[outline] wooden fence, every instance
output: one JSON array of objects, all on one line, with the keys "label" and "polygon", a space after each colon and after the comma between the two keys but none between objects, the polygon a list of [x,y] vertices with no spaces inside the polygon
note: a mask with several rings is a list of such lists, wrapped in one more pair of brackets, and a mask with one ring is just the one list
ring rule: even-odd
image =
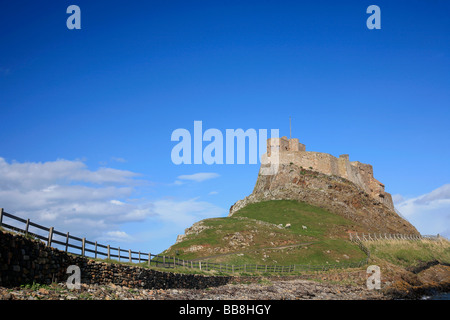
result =
[{"label": "wooden fence", "polygon": [[[202,261],[183,260],[176,257],[167,256],[123,249],[101,244],[71,235],[67,233],[60,232],[51,227],[48,228],[32,222],[28,219],[21,218],[0,209],[0,227],[2,227],[34,237],[46,242],[47,246],[52,246],[59,245],[65,252],[86,257],[109,259],[115,259],[121,262],[138,263],[144,263],[150,266],[169,268],[174,268],[181,267],[206,271],[233,272],[248,273],[257,272],[286,273],[300,271],[324,271],[334,269],[353,268],[360,267],[367,264],[370,254],[359,240],[360,248],[367,254],[367,258],[356,262],[330,264],[322,265],[311,265],[295,264],[286,266],[278,265],[265,265],[247,264],[239,265],[221,264]],[[23,228],[18,227],[4,222],[5,217],[24,224]],[[43,231],[47,235],[43,236],[35,232],[30,231],[30,227]],[[70,242],[76,241],[77,245]]]}]

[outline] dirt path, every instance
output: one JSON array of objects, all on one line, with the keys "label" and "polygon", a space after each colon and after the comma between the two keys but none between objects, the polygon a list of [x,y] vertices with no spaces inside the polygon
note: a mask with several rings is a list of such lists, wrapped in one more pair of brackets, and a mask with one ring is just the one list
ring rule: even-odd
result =
[{"label": "dirt path", "polygon": [[307,242],[305,243],[301,243],[290,245],[281,246],[275,247],[267,247],[259,248],[252,250],[248,250],[236,252],[221,254],[208,256],[190,260],[193,261],[204,261],[202,260],[217,258],[231,255],[236,254],[243,254],[251,251],[264,250],[270,250],[283,249],[295,247],[300,246],[304,246],[309,245],[314,243],[316,242]]}]

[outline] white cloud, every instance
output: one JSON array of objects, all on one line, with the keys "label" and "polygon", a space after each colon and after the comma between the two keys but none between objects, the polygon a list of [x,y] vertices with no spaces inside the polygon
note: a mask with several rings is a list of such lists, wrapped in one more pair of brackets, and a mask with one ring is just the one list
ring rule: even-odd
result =
[{"label": "white cloud", "polygon": [[208,202],[198,200],[198,197],[184,201],[164,200],[155,201],[154,204],[153,212],[157,214],[160,220],[173,223],[179,226],[189,226],[194,223],[203,219],[223,216],[227,213],[225,209],[216,206]]},{"label": "white cloud", "polygon": [[210,191],[208,195],[216,195],[219,193],[216,191],[211,191],[211,193]]},{"label": "white cloud", "polygon": [[201,182],[211,179],[219,177],[220,175],[216,173],[195,173],[197,174],[186,175],[182,175],[177,177],[178,181],[181,180],[186,180],[190,181]]},{"label": "white cloud", "polygon": [[127,161],[126,159],[119,157],[111,157],[111,160],[117,162],[122,163],[126,163]]},{"label": "white cloud", "polygon": [[4,159],[0,157],[0,205],[8,212],[47,226],[53,226],[61,232],[68,231],[88,237],[98,237],[107,232],[115,229],[124,222],[142,221],[153,214],[150,202],[132,203],[127,200],[135,192],[135,187],[144,181],[135,179],[141,175],[130,171],[104,168],[93,171],[88,169],[85,163],[81,161],[59,160],[41,163],[33,162],[20,163],[16,162],[9,163]]},{"label": "white cloud", "polygon": [[408,220],[423,234],[440,234],[450,238],[450,184],[446,184],[428,193],[413,198],[395,197],[395,206],[401,213]]},{"label": "white cloud", "polygon": [[96,171],[92,171],[88,170],[86,164],[79,160],[72,161],[63,159],[41,163],[31,162],[26,162],[22,163],[14,162],[10,164],[5,161],[5,159],[0,157],[0,186],[2,190],[7,189],[34,189],[47,187],[53,183],[60,184],[58,183],[66,184],[69,182],[79,182],[97,184],[134,184],[138,181],[134,179],[140,175],[130,171],[109,168],[101,168]]},{"label": "white cloud", "polygon": [[[140,186],[149,184],[149,181],[141,180],[139,174],[129,171],[103,167],[97,170],[90,170],[82,160],[59,160],[40,163],[36,162],[10,163],[0,157],[0,205],[5,211],[47,227],[53,226],[58,231],[86,238],[92,241],[119,241],[123,242],[142,241],[134,234],[129,234],[120,229],[125,224],[136,222],[140,224],[147,222],[178,234],[195,222],[207,218],[227,215],[226,210],[197,198],[186,200],[165,199],[161,200],[151,200],[144,198],[135,198]],[[206,173],[180,177],[181,181],[203,181],[219,176],[216,174]]]},{"label": "white cloud", "polygon": [[125,232],[121,231],[109,231],[100,237],[99,236],[99,240],[108,242],[108,241],[127,242],[131,242],[133,239],[133,237],[129,235]]},{"label": "white cloud", "polygon": [[392,199],[394,203],[395,204],[403,202],[405,199],[402,195],[398,194],[394,194],[393,196],[392,194]]},{"label": "white cloud", "polygon": [[121,201],[117,200],[111,200],[110,203],[117,205],[124,205],[125,203]]}]

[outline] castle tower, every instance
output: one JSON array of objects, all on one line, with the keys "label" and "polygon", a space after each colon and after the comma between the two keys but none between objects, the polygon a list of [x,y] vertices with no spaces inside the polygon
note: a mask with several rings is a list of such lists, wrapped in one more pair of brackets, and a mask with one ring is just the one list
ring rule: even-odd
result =
[{"label": "castle tower", "polygon": [[284,136],[280,138],[269,138],[267,141],[267,153],[269,157],[271,154],[271,148],[276,148],[280,153],[284,153],[294,151],[306,151],[306,148],[304,144],[301,144],[297,138],[288,139],[288,138]]}]

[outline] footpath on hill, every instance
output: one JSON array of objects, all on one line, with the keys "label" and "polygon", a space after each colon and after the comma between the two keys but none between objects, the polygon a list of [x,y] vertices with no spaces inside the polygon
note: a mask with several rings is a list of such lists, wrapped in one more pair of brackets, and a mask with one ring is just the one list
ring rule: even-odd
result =
[{"label": "footpath on hill", "polygon": [[[217,258],[227,256],[239,254],[242,254],[251,251],[255,251],[255,249],[251,249],[253,250],[247,250],[243,251],[233,252],[222,254],[213,255],[199,258],[192,259],[191,261],[202,261],[204,260]],[[284,249],[310,245],[314,243],[315,242],[302,242],[304,243],[299,243],[290,245],[286,245],[273,247],[269,247],[257,248],[257,250],[269,250]]]}]

